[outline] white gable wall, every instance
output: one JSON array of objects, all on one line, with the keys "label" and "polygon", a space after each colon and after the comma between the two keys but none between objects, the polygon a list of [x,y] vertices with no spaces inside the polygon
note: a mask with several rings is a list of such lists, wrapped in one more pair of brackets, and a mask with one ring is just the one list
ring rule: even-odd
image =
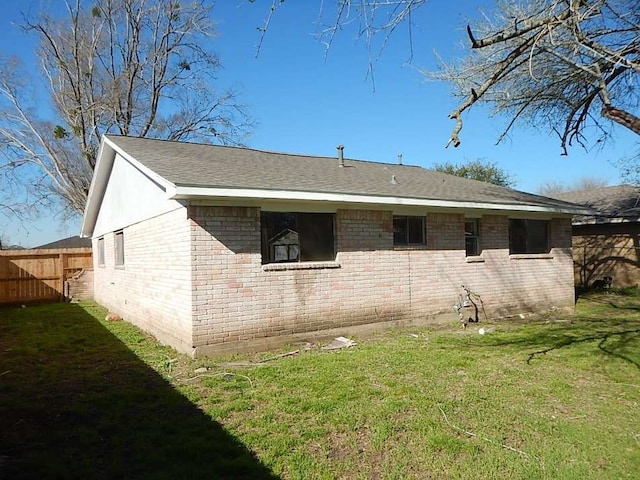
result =
[{"label": "white gable wall", "polygon": [[112,170],[106,188],[104,196],[96,222],[93,238],[115,231],[144,220],[155,217],[174,210],[182,205],[178,201],[168,199],[165,189],[138,169],[119,154],[116,154]]}]

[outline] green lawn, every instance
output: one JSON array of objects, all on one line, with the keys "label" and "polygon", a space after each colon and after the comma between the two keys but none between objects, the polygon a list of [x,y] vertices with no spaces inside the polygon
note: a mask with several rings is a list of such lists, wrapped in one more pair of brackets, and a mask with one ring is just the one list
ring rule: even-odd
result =
[{"label": "green lawn", "polygon": [[[331,352],[296,346],[277,352],[195,361],[162,346],[126,322],[103,322],[104,311],[93,304],[59,304],[0,310],[0,478],[345,478],[350,479],[463,478],[600,479],[637,478],[640,471],[640,296],[637,292],[625,295],[605,294],[579,299],[576,317],[551,316],[535,320],[508,320],[482,325],[491,332],[480,336],[475,327],[462,331],[457,325],[428,329],[396,330],[357,340],[358,347]],[[258,364],[262,359],[295,349],[301,352]]]}]

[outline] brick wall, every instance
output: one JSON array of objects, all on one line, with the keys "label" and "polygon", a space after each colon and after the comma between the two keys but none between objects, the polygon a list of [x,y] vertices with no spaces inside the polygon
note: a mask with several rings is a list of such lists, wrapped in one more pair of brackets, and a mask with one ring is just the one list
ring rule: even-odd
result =
[{"label": "brick wall", "polygon": [[427,245],[423,248],[393,249],[392,213],[387,211],[339,210],[336,215],[336,262],[261,265],[260,224],[260,209],[245,207],[190,207],[188,213],[193,242],[191,272],[193,281],[192,310],[194,325],[194,346],[202,353],[273,344],[274,340],[284,341],[329,330],[346,333],[353,327],[375,323],[397,324],[433,321],[437,318],[456,320],[452,308],[461,293],[461,284],[465,284],[481,296],[488,314],[499,315],[554,307],[573,308],[573,297],[570,219],[554,219],[550,224],[550,255],[508,255],[508,218],[504,216],[484,216],[480,221],[482,254],[479,258],[467,259],[464,250],[464,216],[458,214],[426,213]]},{"label": "brick wall", "polygon": [[123,267],[115,266],[114,232],[104,235],[105,265],[98,265],[97,238],[93,238],[95,300],[112,311],[156,336],[161,341],[170,345],[183,352],[192,353],[191,247],[189,225],[184,207],[176,210],[128,227],[123,230],[125,263]]}]

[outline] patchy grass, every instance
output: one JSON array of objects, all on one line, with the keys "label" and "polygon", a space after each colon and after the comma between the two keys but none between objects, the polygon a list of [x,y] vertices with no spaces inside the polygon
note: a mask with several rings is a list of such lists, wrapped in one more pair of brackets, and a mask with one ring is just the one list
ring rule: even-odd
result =
[{"label": "patchy grass", "polygon": [[[640,295],[597,294],[579,300],[576,317],[550,316],[542,319],[482,324],[490,333],[479,335],[476,328],[452,328],[397,330],[358,340],[357,348],[328,352],[314,348],[263,363],[256,363],[279,352],[195,361],[160,346],[126,322],[102,322],[104,312],[93,305],[55,305],[0,311],[0,412],[0,430],[9,433],[0,440],[0,473],[9,472],[17,478],[45,475],[52,477],[215,478],[403,479],[408,478],[636,478],[640,462]],[[198,367],[209,369],[204,373],[193,372]]]}]

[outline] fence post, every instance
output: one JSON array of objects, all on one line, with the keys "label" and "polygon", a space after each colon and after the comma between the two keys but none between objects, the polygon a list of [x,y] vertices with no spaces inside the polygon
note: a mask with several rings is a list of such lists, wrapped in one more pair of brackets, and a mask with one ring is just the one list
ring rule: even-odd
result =
[{"label": "fence post", "polygon": [[66,297],[64,289],[65,285],[66,275],[66,264],[67,254],[60,252],[59,255],[60,277],[60,290],[59,288],[60,296],[60,301],[65,301]]}]

